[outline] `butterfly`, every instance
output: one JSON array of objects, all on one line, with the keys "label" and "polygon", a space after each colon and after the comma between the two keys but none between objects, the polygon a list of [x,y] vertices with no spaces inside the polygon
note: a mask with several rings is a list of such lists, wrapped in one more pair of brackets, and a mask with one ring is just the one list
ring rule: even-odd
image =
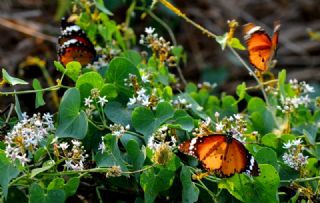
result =
[{"label": "butterfly", "polygon": [[253,156],[252,156],[241,142],[234,138],[233,138],[231,132],[226,134],[213,134],[206,136],[199,137],[199,136],[187,141],[186,141],[179,145],[178,149],[183,153],[196,157],[200,161],[202,165],[206,170],[210,172],[215,172],[219,176],[224,177],[228,177],[232,176],[237,173],[245,172],[250,175],[255,176],[259,176],[259,169],[258,165]]},{"label": "butterfly", "polygon": [[243,30],[244,39],[245,39],[248,48],[249,54],[249,60],[252,65],[258,70],[263,72],[268,70],[272,61],[272,59],[276,51],[278,44],[278,39],[280,27],[280,23],[276,22],[274,28],[274,32],[272,38],[259,26],[254,25],[256,24],[250,23],[244,25]]},{"label": "butterfly", "polygon": [[58,39],[59,46],[58,51],[58,58],[60,62],[64,65],[72,61],[77,61],[83,66],[93,62],[96,57],[96,53],[95,49],[93,45],[84,32],[79,26],[69,22],[64,18],[61,22],[61,35]]}]

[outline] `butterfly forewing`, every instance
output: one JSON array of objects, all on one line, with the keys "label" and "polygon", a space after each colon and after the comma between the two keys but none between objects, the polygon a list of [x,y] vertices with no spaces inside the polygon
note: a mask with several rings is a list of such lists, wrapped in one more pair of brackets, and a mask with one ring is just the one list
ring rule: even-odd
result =
[{"label": "butterfly forewing", "polygon": [[84,32],[79,26],[69,22],[67,22],[65,18],[61,23],[61,35],[58,40],[59,45],[58,53],[58,57],[60,62],[65,65],[72,61],[78,61],[83,66],[93,62],[96,57],[96,52],[93,45]]},{"label": "butterfly forewing", "polygon": [[247,23],[249,24],[244,25],[243,31],[244,37],[245,40],[248,48],[249,56],[250,63],[257,69],[261,71],[265,71],[269,69],[270,63],[275,52],[276,46],[277,48],[278,38],[278,32],[280,25],[276,25],[275,30],[275,32],[271,40],[269,36],[260,26],[257,26],[252,23]]},{"label": "butterfly forewing", "polygon": [[204,137],[202,142],[197,145],[197,156],[201,162],[204,168],[205,168],[210,171],[213,171],[218,169],[221,168],[222,163],[225,157],[226,147],[227,149],[227,144],[225,136],[221,135],[214,135],[210,136]]}]

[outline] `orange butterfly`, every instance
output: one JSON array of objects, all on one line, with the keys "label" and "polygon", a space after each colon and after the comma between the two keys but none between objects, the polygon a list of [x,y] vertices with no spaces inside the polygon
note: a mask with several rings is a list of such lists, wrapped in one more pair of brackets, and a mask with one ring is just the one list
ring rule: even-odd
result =
[{"label": "orange butterfly", "polygon": [[223,177],[228,177],[233,175],[236,173],[240,173],[245,172],[250,175],[255,176],[259,176],[259,170],[257,162],[240,141],[232,137],[232,134],[213,134],[206,136],[200,137],[196,137],[190,140],[186,141],[179,145],[179,151],[184,153],[196,157],[200,161],[204,168],[210,172],[214,172]]},{"label": "orange butterfly", "polygon": [[63,19],[61,23],[61,30],[62,34],[58,40],[60,46],[58,50],[58,57],[60,62],[65,65],[72,61],[78,61],[83,66],[93,62],[96,56],[96,52],[93,45],[86,35],[84,31],[77,25],[73,23],[67,22],[67,19]]},{"label": "orange butterfly", "polygon": [[256,24],[251,23],[245,24],[243,30],[244,38],[246,42],[248,48],[249,54],[249,59],[251,64],[258,70],[263,72],[268,70],[270,66],[273,57],[276,51],[276,49],[278,45],[278,38],[279,34],[280,24],[277,22],[274,27],[274,33],[271,39],[267,33],[259,26],[254,25]]}]

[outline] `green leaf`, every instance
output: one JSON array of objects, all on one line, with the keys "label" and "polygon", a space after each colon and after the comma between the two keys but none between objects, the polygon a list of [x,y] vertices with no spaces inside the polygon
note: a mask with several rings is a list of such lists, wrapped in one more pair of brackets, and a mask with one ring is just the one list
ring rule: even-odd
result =
[{"label": "green leaf", "polygon": [[65,75],[66,75],[74,81],[77,81],[77,79],[79,76],[80,75],[82,66],[81,65],[78,61],[72,61],[68,63],[67,62],[66,69]]},{"label": "green leaf", "polygon": [[175,172],[162,167],[157,171],[153,168],[150,169],[145,171],[141,174],[140,180],[140,184],[144,192],[144,199],[145,203],[152,203],[160,192],[165,191],[169,189],[173,183]]},{"label": "green leaf", "polygon": [[216,36],[215,40],[216,38],[216,40],[220,45],[222,49],[223,50],[224,50],[227,44],[228,37],[228,33],[224,33],[226,34],[220,36]]},{"label": "green leaf", "polygon": [[199,190],[192,181],[191,178],[191,173],[189,168],[185,166],[182,166],[182,169],[180,173],[180,179],[183,187],[182,194],[182,202],[184,203],[188,203],[197,202],[198,200],[199,194]]},{"label": "green leaf", "polygon": [[255,158],[259,164],[268,164],[272,165],[275,169],[278,169],[279,165],[278,167],[277,159],[277,155],[275,151],[269,148],[265,147],[261,149],[255,154]]},{"label": "green leaf", "polygon": [[238,111],[238,109],[237,102],[233,96],[223,96],[221,100],[222,102],[222,107],[221,105],[223,112],[220,114],[223,114],[225,116],[230,116],[237,113]]},{"label": "green leaf", "polygon": [[125,85],[125,80],[129,79],[129,74],[131,74],[136,75],[139,81],[141,81],[140,75],[138,70],[135,66],[135,65],[131,63],[128,59],[121,57],[115,57],[110,63],[109,68],[106,73],[106,77],[108,82],[112,83],[118,88],[118,92],[122,92],[128,96],[131,96],[133,92],[132,89]]},{"label": "green leaf", "polygon": [[131,117],[132,111],[127,108],[120,103],[115,101],[113,101],[107,103],[104,108],[104,112],[108,119],[115,123],[121,124],[121,125],[125,126],[129,124],[130,126],[131,124]]},{"label": "green leaf", "polygon": [[96,154],[95,159],[98,167],[105,167],[120,166],[122,171],[128,171],[126,164],[122,158],[121,153],[118,146],[118,140],[115,135],[108,134],[104,136],[104,141],[106,148],[105,152],[103,154],[99,153]]},{"label": "green leaf", "polygon": [[123,52],[120,54],[120,57],[123,57],[127,59],[133,64],[136,66],[141,63],[142,59],[141,55],[136,51],[132,50],[128,50]]},{"label": "green leaf", "polygon": [[34,178],[37,175],[52,168],[55,164],[56,163],[52,160],[53,161],[49,161],[45,162],[41,168],[38,168],[32,169],[31,173],[30,178]]},{"label": "green leaf", "polygon": [[50,190],[46,195],[42,187],[36,183],[34,183],[30,186],[29,191],[30,197],[29,202],[32,203],[64,203],[66,199],[66,196],[64,191],[62,190]]},{"label": "green leaf", "polygon": [[266,164],[259,164],[261,172],[260,176],[254,177],[250,177],[245,174],[237,174],[230,178],[223,179],[218,183],[218,187],[226,189],[235,197],[239,200],[243,202],[250,203],[262,202],[266,202],[270,203],[279,201],[278,194],[278,189],[280,182],[279,174],[278,173],[273,166]]},{"label": "green leaf", "polygon": [[[256,97],[252,97],[254,98],[251,98],[248,104],[248,111],[250,115],[250,119],[255,130],[256,130],[261,134],[263,135],[272,132],[272,131],[276,126],[275,120],[273,115],[272,114],[266,107],[264,101],[260,98]],[[265,124],[268,123],[268,125]]]},{"label": "green leaf", "polygon": [[17,177],[19,173],[19,171],[10,161],[6,156],[4,152],[4,151],[1,150],[0,153],[0,169],[1,173],[0,178],[0,183],[4,197],[7,198],[9,182],[13,179]]},{"label": "green leaf", "polygon": [[280,73],[279,71],[278,78],[278,87],[280,91],[281,95],[286,96],[285,86],[286,78],[286,71],[284,68]]},{"label": "green leaf", "polygon": [[42,90],[41,84],[40,84],[39,80],[35,79],[33,81],[33,87],[35,90],[39,90],[36,92],[35,107],[37,108],[44,105],[45,103],[44,99],[43,98],[43,91],[39,91]]},{"label": "green leaf", "polygon": [[19,100],[17,94],[15,94],[15,111],[20,121],[23,119],[21,108]]},{"label": "green leaf", "polygon": [[149,109],[145,107],[136,107],[132,113],[132,123],[134,127],[136,130],[144,135],[145,141],[147,141],[154,131],[155,130],[159,128],[161,124],[165,122],[167,120],[173,117],[174,113],[173,108],[168,102],[162,102],[157,105],[155,114]]},{"label": "green leaf", "polygon": [[113,16],[113,13],[106,8],[104,4],[104,1],[102,0],[95,0],[96,8],[97,8],[102,12],[108,15]]},{"label": "green leaf", "polygon": [[62,73],[66,72],[65,71],[65,69],[63,65],[58,61],[54,61],[54,65],[57,71],[61,72]]},{"label": "green leaf", "polygon": [[49,184],[47,188],[47,191],[61,189],[63,189],[64,185],[64,179],[62,178],[56,178],[52,180]]},{"label": "green leaf", "polygon": [[66,194],[67,197],[71,196],[75,194],[76,194],[78,188],[80,184],[80,178],[78,177],[73,177],[68,180],[68,181],[64,186],[64,190]]},{"label": "green leaf", "polygon": [[249,114],[253,113],[254,112],[259,112],[263,113],[266,109],[266,105],[264,101],[260,98],[256,97],[251,98],[248,104],[248,110]]},{"label": "green leaf", "polygon": [[246,50],[247,49],[243,46],[238,38],[232,38],[228,43],[230,46],[236,49],[242,50]]},{"label": "green leaf", "polygon": [[242,84],[237,86],[236,93],[238,97],[239,97],[238,102],[245,98],[246,92],[246,84],[243,82]]},{"label": "green leaf", "polygon": [[64,190],[66,197],[68,197],[74,195],[76,192],[80,183],[80,178],[78,177],[71,177],[65,184],[65,180],[62,178],[56,178],[52,180],[49,184],[47,188],[47,191],[54,190]]},{"label": "green leaf", "polygon": [[92,71],[93,72],[88,72],[80,76],[76,82],[76,86],[79,90],[81,95],[81,101],[83,101],[83,100],[91,95],[91,90],[94,88],[96,88],[100,90],[103,87],[104,81],[100,74],[96,72]]},{"label": "green leaf", "polygon": [[128,160],[131,165],[132,163],[133,169],[134,170],[140,170],[143,166],[146,156],[145,148],[144,145],[140,151],[140,149],[139,144],[134,140],[129,140],[126,146],[125,146],[128,153]]},{"label": "green leaf", "polygon": [[59,111],[59,117],[58,127],[56,132],[56,136],[60,138],[65,138],[67,137],[79,139],[83,139],[85,136],[87,132],[88,127],[88,123],[86,113],[81,110],[80,112],[80,94],[79,90],[75,88],[71,88],[66,91],[61,101]]},{"label": "green leaf", "polygon": [[101,89],[100,91],[100,95],[102,96],[106,96],[107,99],[115,99],[118,95],[117,89],[115,85],[114,84],[110,84],[106,83],[108,84],[104,84]]},{"label": "green leaf", "polygon": [[8,84],[12,85],[12,86],[21,84],[24,85],[28,84],[29,83],[21,79],[10,76],[5,69],[2,69],[2,74],[3,80],[5,80]]},{"label": "green leaf", "polygon": [[177,110],[174,114],[175,123],[177,123],[182,129],[187,131],[190,132],[191,132],[191,131],[194,127],[194,123],[192,117],[190,116],[189,115],[186,111],[182,110]]}]

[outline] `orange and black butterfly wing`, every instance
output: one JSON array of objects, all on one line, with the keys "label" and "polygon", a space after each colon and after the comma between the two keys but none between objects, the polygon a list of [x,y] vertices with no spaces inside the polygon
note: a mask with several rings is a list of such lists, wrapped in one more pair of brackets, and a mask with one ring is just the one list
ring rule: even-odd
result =
[{"label": "orange and black butterfly wing", "polygon": [[58,53],[58,57],[60,62],[64,65],[72,61],[77,61],[83,66],[93,62],[96,54],[94,48],[85,45],[81,42],[75,39],[72,39],[67,41],[59,48]]},{"label": "orange and black butterfly wing", "polygon": [[224,158],[225,152],[227,145],[226,139],[224,135],[209,135],[211,136],[197,137],[196,137],[190,140],[192,141],[186,141],[182,143],[179,147],[179,150],[184,153],[196,157],[201,163],[203,167],[209,171],[214,171],[220,169]]},{"label": "orange and black butterfly wing", "polygon": [[69,22],[64,18],[61,22],[61,35],[58,39],[59,46],[58,53],[58,57],[60,62],[65,65],[72,61],[77,61],[83,66],[93,62],[96,57],[96,53],[95,49],[93,45],[84,32],[79,26]]},{"label": "orange and black butterfly wing", "polygon": [[223,176],[231,176],[235,174],[236,173],[240,173],[245,172],[250,175],[255,176],[259,175],[259,170],[257,162],[255,160],[245,147],[241,142],[233,138],[232,139],[232,140],[228,145],[226,152],[220,171]]},{"label": "orange and black butterfly wing", "polygon": [[247,23],[249,24],[244,25],[243,31],[245,40],[248,48],[249,56],[249,60],[252,65],[257,69],[261,71],[265,71],[270,67],[268,67],[273,54],[272,47],[272,42],[270,38],[266,32],[259,26],[257,26],[251,23]]}]

